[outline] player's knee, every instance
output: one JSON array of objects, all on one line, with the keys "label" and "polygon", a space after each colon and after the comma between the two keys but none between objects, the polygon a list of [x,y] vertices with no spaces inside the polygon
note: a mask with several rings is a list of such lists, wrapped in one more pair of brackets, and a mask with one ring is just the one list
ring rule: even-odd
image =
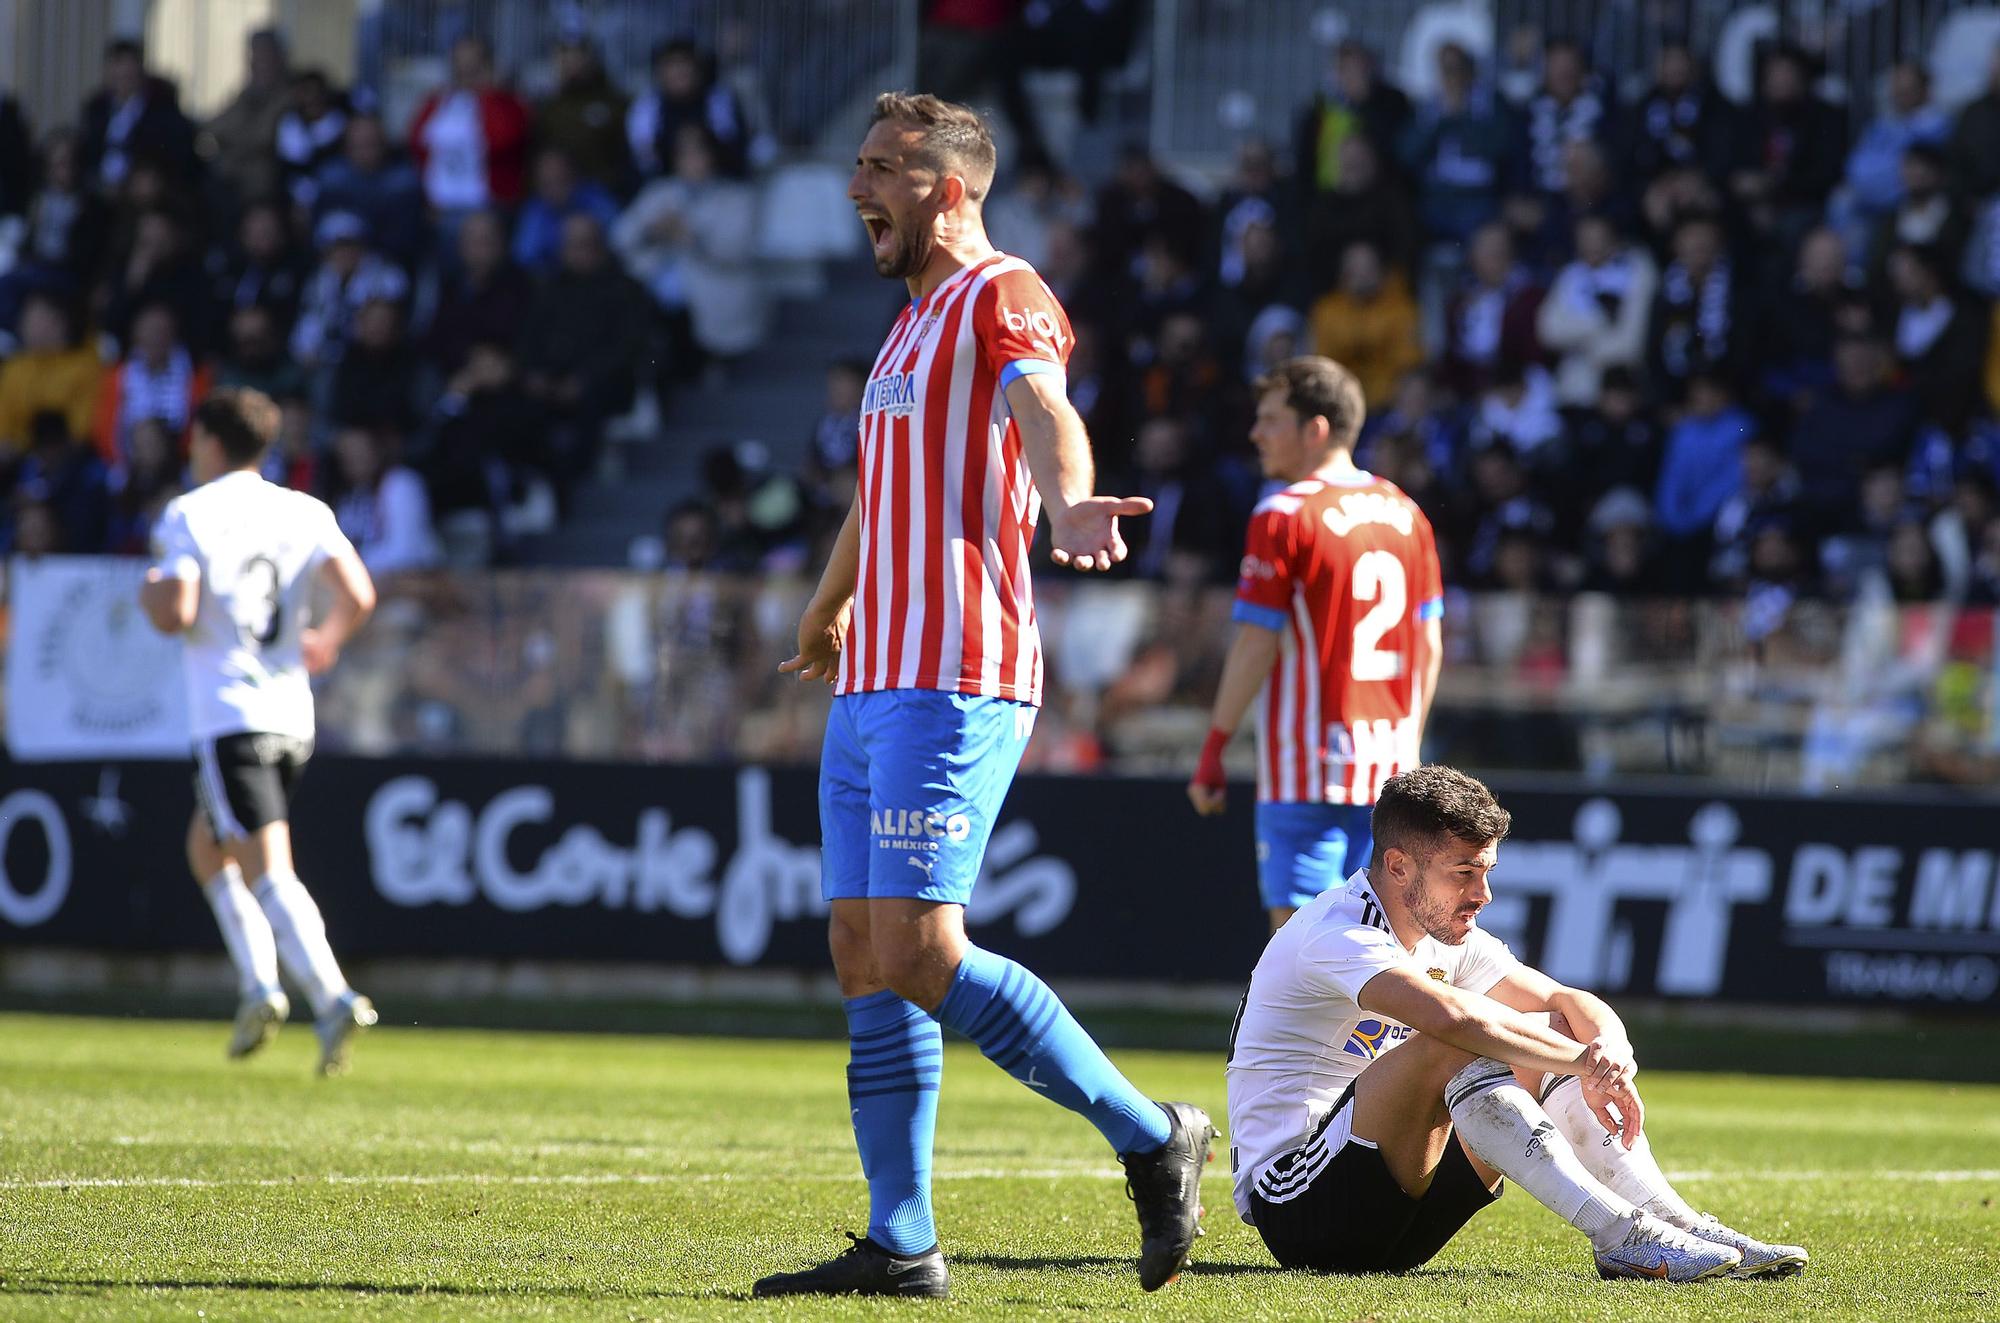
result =
[{"label": "player's knee", "polygon": [[870,981],[874,965],[874,956],[869,932],[865,924],[856,924],[837,911],[830,919],[828,936],[830,953],[837,974],[844,982],[851,979]]}]

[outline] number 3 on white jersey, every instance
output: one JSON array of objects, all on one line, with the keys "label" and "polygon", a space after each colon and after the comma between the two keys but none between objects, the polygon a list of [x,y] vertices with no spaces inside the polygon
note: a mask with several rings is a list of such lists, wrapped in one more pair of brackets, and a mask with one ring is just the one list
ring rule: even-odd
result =
[{"label": "number 3 on white jersey", "polygon": [[1356,681],[1382,681],[1395,679],[1403,673],[1405,661],[1403,653],[1380,647],[1380,640],[1402,620],[1407,605],[1406,574],[1402,561],[1392,552],[1373,549],[1362,554],[1354,563],[1351,590],[1355,601],[1376,603],[1355,625],[1350,665],[1351,678]]}]

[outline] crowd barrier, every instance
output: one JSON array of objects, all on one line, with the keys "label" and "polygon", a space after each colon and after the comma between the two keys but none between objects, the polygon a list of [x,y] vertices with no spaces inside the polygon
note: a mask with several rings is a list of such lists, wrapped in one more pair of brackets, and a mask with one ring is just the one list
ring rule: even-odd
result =
[{"label": "crowd barrier", "polygon": [[[322,904],[336,949],[349,958],[459,958],[606,961],[810,971],[827,968],[814,773],[807,768],[325,756],[313,761],[293,816],[300,869]],[[2000,1009],[2000,818],[1976,804],[1920,798],[1802,799],[1645,788],[1601,793],[1572,784],[1495,780],[1514,817],[1482,924],[1557,979],[1613,994],[1678,1000],[1974,1010]],[[974,940],[1021,958],[1050,978],[1235,985],[1245,981],[1260,948],[1263,920],[1253,881],[1248,786],[1220,822],[1195,819],[1174,780],[1029,776],[1018,781],[997,826],[968,918]],[[211,916],[181,862],[181,840],[194,799],[186,764],[97,761],[0,765],[0,947],[45,946],[137,953],[220,950]]]}]

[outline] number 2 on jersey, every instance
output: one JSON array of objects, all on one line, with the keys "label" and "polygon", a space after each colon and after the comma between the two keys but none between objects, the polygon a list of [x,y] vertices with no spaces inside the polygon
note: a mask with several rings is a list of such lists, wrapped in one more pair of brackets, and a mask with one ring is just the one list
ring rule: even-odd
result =
[{"label": "number 2 on jersey", "polygon": [[1403,619],[1407,604],[1406,575],[1402,561],[1391,551],[1373,550],[1363,553],[1353,564],[1351,590],[1356,602],[1376,602],[1355,625],[1349,671],[1354,681],[1382,681],[1394,679],[1403,674],[1405,659],[1401,652],[1379,646],[1381,639]]}]

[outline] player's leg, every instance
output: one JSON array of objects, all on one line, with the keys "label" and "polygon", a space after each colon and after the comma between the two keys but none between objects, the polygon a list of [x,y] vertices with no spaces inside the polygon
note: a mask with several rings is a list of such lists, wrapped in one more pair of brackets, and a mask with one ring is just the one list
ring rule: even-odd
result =
[{"label": "player's leg", "polygon": [[[1733,1272],[1738,1276],[1781,1276],[1801,1271],[1810,1258],[1804,1247],[1763,1243],[1696,1211],[1674,1189],[1657,1162],[1649,1139],[1643,1132],[1629,1149],[1604,1126],[1585,1100],[1576,1076],[1542,1076],[1521,1081],[1535,1091],[1544,1109],[1585,1166],[1599,1182],[1629,1202],[1672,1225],[1707,1240],[1739,1250],[1744,1260]],[[1559,1033],[1570,1034],[1570,1028],[1561,1015],[1551,1015],[1549,1024]]]},{"label": "player's leg", "polygon": [[224,851],[207,807],[203,771],[198,764],[196,780],[198,800],[187,830],[186,855],[192,873],[201,885],[238,976],[238,1006],[227,1054],[240,1059],[260,1049],[272,1038],[289,1014],[289,1004],[280,985],[276,950],[271,926],[245,885],[239,868]]},{"label": "player's leg", "polygon": [[934,1128],[942,1060],[942,1031],[932,1017],[890,989],[875,964],[867,896],[870,813],[866,761],[854,730],[853,712],[880,697],[871,694],[836,697],[828,720],[821,761],[822,891],[830,904],[829,943],[849,1030],[848,1100],[855,1139],[870,1197],[869,1234],[832,1261],[804,1272],[771,1275],[755,1283],[755,1295],[855,1293],[938,1296],[948,1294],[949,1276],[936,1237],[930,1193]]},{"label": "player's leg", "polygon": [[288,818],[291,795],[310,750],[301,740],[255,733],[214,741],[223,787],[239,835],[226,843],[247,877],[256,878],[250,889],[270,924],[284,972],[305,991],[315,1014],[315,1031],[321,1043],[320,1074],[331,1075],[344,1071],[354,1035],[376,1023],[377,1015],[371,1001],[351,988],[330,946],[322,913],[295,871]]},{"label": "player's leg", "polygon": [[931,691],[894,691],[860,728],[870,769],[870,924],[877,967],[892,988],[974,1042],[983,1054],[1029,1088],[1087,1117],[1122,1158],[1142,1226],[1141,1286],[1153,1290],[1176,1276],[1199,1227],[1198,1179],[1215,1131],[1207,1116],[1189,1103],[1153,1103],[1125,1079],[1047,985],[1019,962],[969,943],[963,930],[963,906],[969,899],[1001,804],[1032,730],[1033,708],[1003,700]]},{"label": "player's leg", "polygon": [[1369,809],[1325,804],[1259,802],[1254,813],[1260,892],[1274,933],[1301,907],[1329,888],[1340,885],[1366,855],[1352,847],[1357,816],[1365,837]]}]

